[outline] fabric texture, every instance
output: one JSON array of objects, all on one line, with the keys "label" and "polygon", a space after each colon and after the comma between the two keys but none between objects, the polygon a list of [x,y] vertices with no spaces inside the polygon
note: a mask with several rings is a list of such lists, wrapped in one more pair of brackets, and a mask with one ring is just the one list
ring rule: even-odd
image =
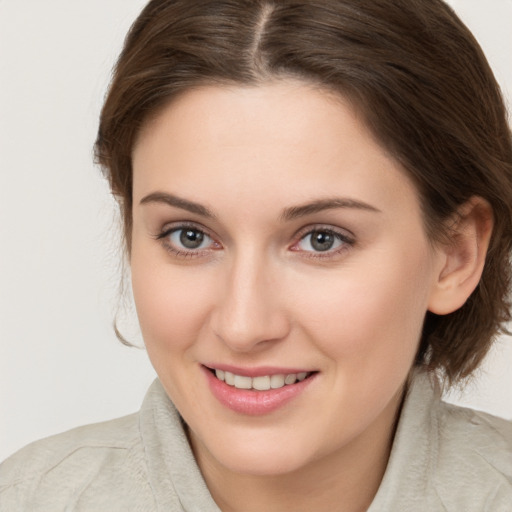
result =
[{"label": "fabric texture", "polygon": [[[191,451],[180,417],[159,382],[155,380],[149,389],[139,413],[107,422],[78,428],[28,445],[0,465],[0,512],[220,512],[209,492]],[[377,494],[368,512],[512,512],[512,423],[479,412],[450,405],[441,401],[439,392],[426,375],[421,374],[416,377],[404,403],[387,469]]]}]

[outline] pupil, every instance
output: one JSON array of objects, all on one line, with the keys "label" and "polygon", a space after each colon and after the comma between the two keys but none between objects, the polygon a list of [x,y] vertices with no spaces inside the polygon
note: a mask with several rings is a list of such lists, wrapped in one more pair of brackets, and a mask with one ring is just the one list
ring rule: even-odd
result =
[{"label": "pupil", "polygon": [[318,231],[312,233],[312,239],[311,243],[313,248],[318,251],[324,251],[328,250],[333,247],[334,241],[334,236],[327,232],[322,232]]},{"label": "pupil", "polygon": [[200,247],[203,241],[204,237],[203,233],[199,231],[191,229],[182,230],[180,237],[180,241],[183,245],[185,247],[189,249],[194,249]]}]

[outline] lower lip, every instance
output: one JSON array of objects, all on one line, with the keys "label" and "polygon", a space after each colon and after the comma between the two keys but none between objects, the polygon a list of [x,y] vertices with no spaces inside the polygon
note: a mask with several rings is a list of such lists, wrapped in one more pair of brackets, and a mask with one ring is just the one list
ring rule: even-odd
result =
[{"label": "lower lip", "polygon": [[254,416],[262,415],[270,413],[282,407],[302,393],[306,388],[315,378],[317,374],[314,374],[304,380],[291,385],[286,385],[278,389],[271,389],[266,391],[244,390],[231,386],[220,380],[209,370],[205,367],[202,368],[207,378],[210,389],[212,393],[220,403],[236,413]]}]

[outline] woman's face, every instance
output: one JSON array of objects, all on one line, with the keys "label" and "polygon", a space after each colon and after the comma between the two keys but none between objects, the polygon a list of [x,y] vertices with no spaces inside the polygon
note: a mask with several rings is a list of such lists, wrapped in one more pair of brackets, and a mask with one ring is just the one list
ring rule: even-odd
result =
[{"label": "woman's face", "polygon": [[263,475],[288,473],[318,462],[372,450],[375,444],[389,442],[405,379],[411,369],[431,294],[442,266],[442,258],[426,239],[417,192],[398,164],[375,141],[347,102],[309,86],[289,80],[256,87],[205,87],[183,94],[145,127],[134,150],[134,196],[131,262],[134,296],[147,352],[165,389],[190,428],[190,435],[198,459],[230,470]]}]

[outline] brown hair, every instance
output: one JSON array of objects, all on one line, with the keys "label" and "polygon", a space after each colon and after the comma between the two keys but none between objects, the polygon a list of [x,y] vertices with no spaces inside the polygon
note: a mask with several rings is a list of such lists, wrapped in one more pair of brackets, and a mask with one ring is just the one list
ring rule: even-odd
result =
[{"label": "brown hair", "polygon": [[467,376],[479,365],[496,335],[503,332],[510,317],[512,226],[512,142],[503,101],[498,85],[478,43],[452,10],[440,0],[151,0],[133,24],[118,61],[102,114],[95,148],[97,157],[120,204],[128,252],[131,244],[132,186],[131,152],[142,125],[180,92],[206,84],[255,84],[282,77],[294,77],[318,84],[351,99],[378,140],[405,168],[416,184],[421,198],[427,232],[434,241],[446,236],[445,222],[473,195],[483,196],[493,207],[495,225],[481,282],[462,308],[444,317],[428,313],[416,363],[432,370],[443,370],[450,383]]}]

